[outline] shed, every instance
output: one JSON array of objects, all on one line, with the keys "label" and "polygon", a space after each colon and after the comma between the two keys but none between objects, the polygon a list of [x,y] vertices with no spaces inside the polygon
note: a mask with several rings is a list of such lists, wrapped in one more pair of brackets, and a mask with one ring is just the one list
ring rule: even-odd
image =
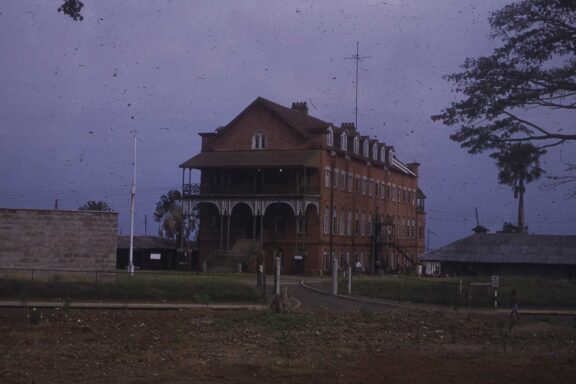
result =
[{"label": "shed", "polygon": [[428,253],[421,258],[424,269],[424,273],[428,275],[460,276],[491,275],[514,276],[537,276],[549,278],[576,278],[576,236],[546,235],[540,235],[509,233],[477,233],[470,236]]}]

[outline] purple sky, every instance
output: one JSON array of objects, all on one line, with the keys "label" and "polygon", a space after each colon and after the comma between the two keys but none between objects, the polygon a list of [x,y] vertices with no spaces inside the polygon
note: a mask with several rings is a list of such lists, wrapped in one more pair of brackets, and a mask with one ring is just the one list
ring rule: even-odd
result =
[{"label": "purple sky", "polygon": [[[452,130],[429,119],[456,98],[442,75],[456,71],[465,58],[487,54],[496,43],[489,39],[488,14],[510,1],[486,0],[292,1],[135,1],[85,0],[82,23],[56,12],[61,0],[23,0],[4,2],[0,8],[0,207],[52,208],[56,198],[61,209],[75,209],[88,200],[106,200],[119,214],[122,233],[129,233],[129,186],[131,181],[132,131],[137,130],[138,150],[136,233],[144,234],[144,216],[148,214],[148,234],[156,234],[158,225],[151,220],[154,206],[161,194],[172,188],[180,188],[181,175],[178,165],[200,151],[198,134],[226,124],[259,95],[289,107],[292,101],[307,101],[312,115],[336,124],[354,120],[354,61],[344,59],[355,54],[356,42],[360,42],[360,56],[369,56],[360,65],[359,130],[395,147],[400,160],[421,162],[421,186],[427,195],[428,226],[434,234],[430,239],[431,249],[468,235],[475,224],[474,208],[479,208],[481,224],[495,231],[506,221],[515,221],[517,205],[508,187],[498,185],[494,163],[487,155],[470,156],[447,138]],[[544,181],[528,186],[526,216],[530,232],[572,234],[576,232],[575,200],[565,200],[567,188],[545,192],[539,188]],[[562,174],[562,161],[576,162],[575,144],[569,144],[550,152],[544,160],[549,173]],[[565,115],[558,122],[568,121]]]}]

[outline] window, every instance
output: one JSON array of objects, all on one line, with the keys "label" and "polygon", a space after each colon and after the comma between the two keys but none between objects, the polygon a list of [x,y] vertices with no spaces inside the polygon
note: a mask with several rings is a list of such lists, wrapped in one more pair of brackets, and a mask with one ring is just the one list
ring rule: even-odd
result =
[{"label": "window", "polygon": [[345,213],[344,209],[341,209],[340,214],[340,225],[339,223],[340,231],[340,235],[345,235],[346,226],[345,225]]},{"label": "window", "polygon": [[368,194],[367,193],[367,177],[364,176],[362,180],[362,182],[361,189],[362,187],[361,193],[364,195]]},{"label": "window", "polygon": [[326,188],[330,188],[331,186],[331,173],[330,169],[325,169],[325,186]]},{"label": "window", "polygon": [[351,210],[349,210],[348,213],[347,230],[347,235],[350,236],[352,235],[352,217],[353,215]]},{"label": "window", "polygon": [[353,146],[353,150],[355,154],[359,154],[359,139],[356,135],[356,137],[354,137]]},{"label": "window", "polygon": [[327,208],[325,208],[324,215],[323,226],[324,234],[328,234],[329,228],[329,209]]},{"label": "window", "polygon": [[347,133],[342,133],[340,139],[341,137],[341,148],[343,151],[347,151],[348,138],[346,134]]},{"label": "window", "polygon": [[360,220],[359,213],[360,212],[356,211],[355,227],[355,231],[356,235],[360,235]]},{"label": "window", "polygon": [[355,187],[356,193],[360,193],[361,187],[361,181],[360,176],[356,176],[356,189]]},{"label": "window", "polygon": [[363,236],[365,235],[365,215],[366,214],[362,213],[362,216],[360,224],[360,235]]},{"label": "window", "polygon": [[389,200],[391,199],[391,187],[390,183],[387,183],[386,187],[386,191],[385,198]]},{"label": "window", "polygon": [[381,162],[385,162],[386,156],[385,146],[383,145],[380,149],[380,160]]},{"label": "window", "polygon": [[260,131],[258,131],[252,135],[251,148],[254,149],[264,149],[266,146],[266,142],[264,133]]},{"label": "window", "polygon": [[345,171],[341,171],[340,176],[340,188],[343,192],[346,188],[346,175]]},{"label": "window", "polygon": [[353,176],[352,174],[348,174],[348,179],[347,188],[348,192],[350,192],[351,194],[353,187]]},{"label": "window", "polygon": [[378,143],[374,142],[372,146],[372,157],[374,160],[378,160]]},{"label": "window", "polygon": [[364,157],[369,157],[369,144],[367,139],[366,138],[363,142],[363,153]]},{"label": "window", "polygon": [[333,235],[337,235],[337,214],[337,209],[335,208],[333,209],[332,218],[332,233]]},{"label": "window", "polygon": [[328,146],[332,147],[334,142],[333,132],[330,126],[327,131],[326,138],[326,142]]},{"label": "window", "polygon": [[369,184],[368,191],[368,195],[371,196],[373,195],[374,183],[372,179],[370,179]]}]

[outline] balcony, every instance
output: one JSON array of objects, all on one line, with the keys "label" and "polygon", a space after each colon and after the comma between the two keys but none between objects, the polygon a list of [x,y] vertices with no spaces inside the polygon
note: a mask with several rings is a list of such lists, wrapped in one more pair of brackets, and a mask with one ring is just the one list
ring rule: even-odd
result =
[{"label": "balcony", "polygon": [[237,183],[232,185],[209,185],[187,184],[183,184],[183,197],[199,196],[247,196],[260,195],[291,196],[314,195],[320,195],[318,186],[296,186],[292,184],[265,183],[257,186],[253,183]]}]

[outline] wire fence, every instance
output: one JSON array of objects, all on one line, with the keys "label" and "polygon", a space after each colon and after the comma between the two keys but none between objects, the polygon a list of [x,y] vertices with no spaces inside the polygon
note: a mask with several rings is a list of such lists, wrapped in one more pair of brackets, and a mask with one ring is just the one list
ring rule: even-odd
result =
[{"label": "wire fence", "polygon": [[102,271],[98,270],[86,271],[48,269],[0,269],[0,299],[9,299],[26,300],[37,299],[67,301],[87,300],[92,301],[184,302],[197,303],[226,302],[257,302],[260,297],[256,289],[256,276],[203,274],[172,271],[139,271],[132,275],[124,271]]},{"label": "wire fence", "polygon": [[[359,277],[355,276],[352,282],[352,295],[386,299],[401,302],[409,302],[440,305],[446,305],[455,307],[500,308],[508,308],[510,304],[512,291],[516,291],[517,299],[521,307],[530,308],[576,308],[576,280],[554,280],[526,277],[513,277],[500,279],[497,288],[493,284],[490,277],[458,279],[420,278],[404,276],[391,276],[379,277],[369,276]],[[347,280],[340,278],[339,283],[339,292],[347,292]]]}]

